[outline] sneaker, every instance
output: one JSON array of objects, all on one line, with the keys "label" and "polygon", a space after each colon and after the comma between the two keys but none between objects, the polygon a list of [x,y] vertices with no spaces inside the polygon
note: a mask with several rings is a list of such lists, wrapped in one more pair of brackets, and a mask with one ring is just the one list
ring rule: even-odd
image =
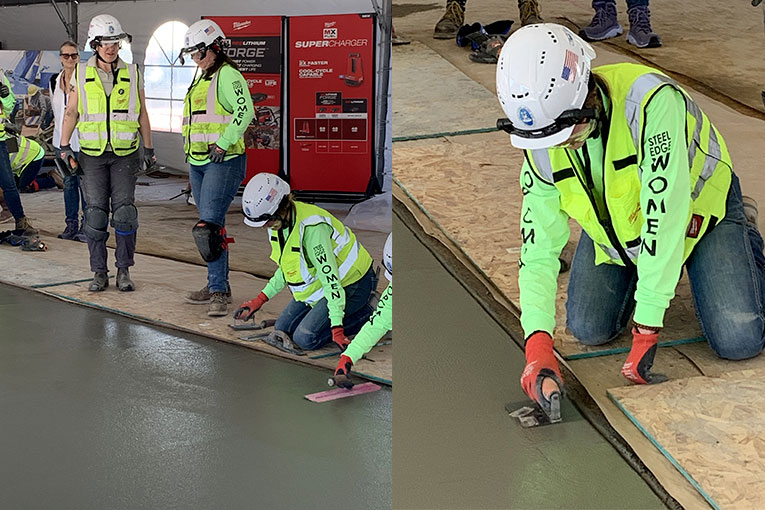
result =
[{"label": "sneaker", "polygon": [[464,9],[457,0],[448,0],[445,13],[435,26],[433,37],[436,39],[450,39],[455,38],[459,29],[464,24]]},{"label": "sneaker", "polygon": [[135,286],[130,277],[128,268],[118,268],[117,272],[116,283],[119,290],[124,292],[133,291],[135,290]]},{"label": "sneaker", "polygon": [[208,312],[207,316],[225,316],[228,314],[227,305],[230,301],[230,297],[228,297],[225,293],[219,292],[214,292],[211,296]]},{"label": "sneaker", "polygon": [[632,8],[628,9],[628,14],[630,25],[630,29],[627,38],[628,43],[632,44],[640,48],[653,48],[662,46],[661,38],[657,34],[653,32],[650,23],[650,11],[648,6],[637,6]]},{"label": "sneaker", "polygon": [[534,24],[544,23],[544,21],[540,15],[540,11],[537,0],[519,0],[518,3],[521,25],[524,26]]},{"label": "sneaker", "polygon": [[17,230],[23,230],[23,233],[21,235],[29,237],[38,235],[39,231],[33,227],[31,225],[26,217],[22,216],[21,218],[16,219],[15,228]]},{"label": "sneaker", "polygon": [[588,41],[599,41],[615,37],[623,33],[623,28],[618,22],[615,2],[603,1],[594,1],[592,5],[595,10],[594,17],[588,26],[579,31],[579,36]]},{"label": "sneaker", "polygon": [[[186,303],[199,305],[211,303],[212,295],[209,290],[210,287],[206,286],[199,290],[191,292],[186,295],[185,299]],[[229,289],[225,294],[227,298],[227,303],[232,303],[231,291],[229,287]]]},{"label": "sneaker", "polygon": [[96,272],[92,281],[89,286],[88,290],[91,292],[99,292],[105,290],[109,285],[108,276],[106,272]]},{"label": "sneaker", "polygon": [[758,226],[758,205],[755,199],[751,197],[747,196],[742,196],[742,200],[743,204],[744,212],[747,222],[748,222],[756,227]]},{"label": "sneaker", "polygon": [[79,227],[77,219],[72,220],[66,219],[66,227],[64,231],[56,237],[61,239],[68,240],[73,240],[79,231]]}]

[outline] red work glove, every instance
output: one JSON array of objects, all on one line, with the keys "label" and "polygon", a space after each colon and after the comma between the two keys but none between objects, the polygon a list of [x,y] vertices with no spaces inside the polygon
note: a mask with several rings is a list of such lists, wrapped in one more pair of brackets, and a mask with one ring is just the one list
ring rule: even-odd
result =
[{"label": "red work glove", "polygon": [[268,298],[262,291],[257,297],[242,304],[234,313],[234,318],[238,320],[246,321],[251,319],[254,314],[268,301]]},{"label": "red work glove", "polygon": [[542,393],[542,384],[545,378],[552,378],[558,386],[559,390],[563,389],[562,377],[557,360],[554,354],[552,337],[546,332],[539,331],[532,334],[526,342],[525,352],[527,363],[521,377],[521,384],[525,392],[530,398],[544,407],[549,408],[549,401]]},{"label": "red work glove", "polygon": [[344,332],[344,328],[341,326],[331,327],[332,335],[332,341],[337,344],[340,348],[344,350],[350,343],[350,342],[346,337]]},{"label": "red work glove", "polygon": [[662,374],[651,374],[650,371],[656,354],[659,332],[644,334],[639,332],[637,328],[633,327],[632,331],[633,337],[632,346],[628,357],[623,366],[621,371],[623,376],[634,383],[639,384],[650,384],[662,382],[667,380],[666,376]]},{"label": "red work glove", "polygon": [[353,387],[353,384],[349,378],[351,368],[353,364],[352,360],[348,356],[342,355],[341,356],[334,373],[334,383],[339,387],[349,389]]}]

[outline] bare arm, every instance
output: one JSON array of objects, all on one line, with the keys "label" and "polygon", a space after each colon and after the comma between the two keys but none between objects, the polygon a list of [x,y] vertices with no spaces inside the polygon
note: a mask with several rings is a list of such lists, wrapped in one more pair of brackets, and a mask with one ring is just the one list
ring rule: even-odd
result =
[{"label": "bare arm", "polygon": [[62,129],[61,141],[60,145],[63,146],[69,145],[71,136],[76,127],[79,115],[78,112],[78,95],[73,83],[70,82],[69,86],[67,107],[65,111]]},{"label": "bare arm", "polygon": [[146,107],[146,103],[144,90],[142,88],[139,92],[139,96],[141,105],[141,109],[138,120],[139,124],[139,131],[145,148],[153,148],[153,147],[150,123]]}]

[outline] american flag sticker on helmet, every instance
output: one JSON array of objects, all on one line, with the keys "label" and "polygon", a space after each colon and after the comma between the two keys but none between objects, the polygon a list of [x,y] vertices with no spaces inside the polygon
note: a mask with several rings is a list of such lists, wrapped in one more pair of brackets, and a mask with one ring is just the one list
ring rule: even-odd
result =
[{"label": "american flag sticker on helmet", "polygon": [[274,188],[270,188],[272,189],[270,190],[265,198],[265,200],[270,202],[275,196],[277,192],[278,191]]},{"label": "american flag sticker on helmet", "polygon": [[209,26],[204,29],[205,34],[207,35],[211,34],[214,30],[215,29],[211,26]]},{"label": "american flag sticker on helmet", "polygon": [[579,58],[577,54],[567,49],[565,56],[561,78],[573,83],[575,78]]}]

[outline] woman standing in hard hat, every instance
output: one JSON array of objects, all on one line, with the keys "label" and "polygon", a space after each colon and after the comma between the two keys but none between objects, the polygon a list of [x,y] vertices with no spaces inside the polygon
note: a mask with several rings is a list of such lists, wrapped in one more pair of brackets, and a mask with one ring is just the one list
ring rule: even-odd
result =
[{"label": "woman standing in hard hat", "polygon": [[243,136],[254,115],[254,109],[246,81],[235,64],[224,52],[225,36],[218,25],[210,20],[199,20],[186,31],[184,46],[179,58],[190,55],[201,71],[190,87],[184,102],[183,132],[185,156],[190,164],[190,181],[192,193],[199,213],[199,220],[192,230],[193,236],[202,257],[208,264],[208,284],[200,290],[187,294],[186,301],[193,304],[209,304],[208,316],[225,316],[231,297],[229,281],[229,257],[225,229],[225,215],[246,173],[245,145]]},{"label": "woman standing in hard hat", "polygon": [[305,350],[318,349],[331,340],[344,349],[349,343],[345,335],[357,333],[373,312],[369,303],[377,285],[371,257],[350,229],[325,210],[313,205],[293,200],[288,184],[276,175],[263,173],[254,176],[246,186],[241,200],[246,224],[253,227],[267,227],[271,245],[271,259],[280,266],[257,297],[241,305],[234,315],[235,319],[248,320],[267,301],[288,285],[294,298],[281,313],[274,326],[275,334]]},{"label": "woman standing in hard hat", "polygon": [[522,28],[510,36],[501,53],[497,70],[497,94],[507,117],[497,123],[511,135],[511,143],[526,153],[521,175],[523,198],[521,231],[523,238],[519,275],[521,322],[526,338],[526,366],[521,381],[526,393],[544,406],[562,383],[551,336],[555,325],[558,257],[569,236],[569,218],[575,219],[583,229],[571,267],[567,305],[567,328],[585,345],[600,345],[611,341],[627,327],[634,309],[632,347],[621,373],[632,382],[643,384],[663,380],[651,371],[661,327],[683,267],[687,270],[701,326],[712,350],[721,358],[737,360],[753,357],[763,350],[765,327],[765,259],[754,208],[748,215],[723,137],[694,101],[673,79],[647,66],[625,63],[590,68],[596,53],[591,46],[568,29],[553,23]]},{"label": "woman standing in hard hat", "polygon": [[[87,205],[83,230],[87,236],[91,269],[95,275],[89,286],[91,292],[103,291],[109,285],[106,243],[108,237],[109,212],[116,236],[116,248],[117,286],[120,291],[132,291],[136,288],[130,277],[129,267],[133,266],[138,224],[138,213],[134,203],[136,180],[142,164],[138,151],[141,141],[144,146],[144,162],[148,168],[155,163],[149,118],[146,109],[142,76],[135,64],[126,64],[118,55],[123,40],[132,40],[130,35],[124,32],[118,20],[112,16],[104,14],[93,18],[89,24],[88,38],[95,55],[85,63],[78,63],[75,73],[75,81],[71,85],[62,129],[60,155],[74,175],[77,164],[81,166],[83,172],[82,185]],[[80,151],[77,160],[69,143],[75,127],[79,133]]]}]

